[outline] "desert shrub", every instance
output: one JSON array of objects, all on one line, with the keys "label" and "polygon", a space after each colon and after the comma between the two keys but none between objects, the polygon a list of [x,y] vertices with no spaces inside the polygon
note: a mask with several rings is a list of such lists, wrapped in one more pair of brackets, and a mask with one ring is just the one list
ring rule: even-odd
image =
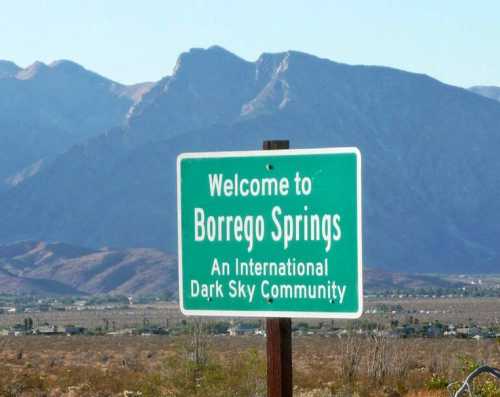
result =
[{"label": "desert shrub", "polygon": [[[481,375],[473,380],[472,389],[474,397],[500,397],[500,389],[498,380],[495,380],[489,377],[489,375]],[[470,355],[464,354],[459,354],[458,357],[459,361],[461,364],[461,373],[464,380],[471,372],[483,365]]]},{"label": "desert shrub", "polygon": [[474,390],[478,397],[500,397],[500,389],[498,385],[498,382],[492,379],[487,379],[484,381],[477,387]]},{"label": "desert shrub", "polygon": [[432,374],[432,376],[425,383],[426,386],[428,390],[435,390],[446,389],[450,382],[444,377],[438,374]]},{"label": "desert shrub", "polygon": [[347,382],[349,385],[353,385],[359,373],[361,360],[362,356],[361,351],[362,344],[360,340],[353,336],[349,336],[342,345],[341,349],[342,377],[346,383]]},{"label": "desert shrub", "polygon": [[141,393],[142,397],[158,397],[166,395],[164,392],[165,387],[164,383],[164,379],[161,373],[155,372],[147,375],[142,380],[140,384],[136,390]]},{"label": "desert shrub", "polygon": [[459,361],[461,365],[461,370],[462,374],[464,377],[468,375],[470,373],[478,368],[479,368],[480,364],[472,357],[468,355],[463,354],[459,354],[458,357]]},{"label": "desert shrub", "polygon": [[389,342],[387,338],[375,336],[371,338],[368,350],[367,375],[374,384],[379,386],[382,385],[389,372]]},{"label": "desert shrub", "polygon": [[36,374],[27,372],[29,373],[22,373],[13,375],[8,384],[2,384],[0,387],[0,396],[5,397],[17,397],[23,395],[29,395],[44,396],[48,389],[47,378],[40,374]]},{"label": "desert shrub", "polygon": [[211,352],[203,362],[197,363],[180,352],[173,355],[166,360],[163,373],[158,382],[159,388],[169,389],[167,395],[172,397],[183,396],[205,396],[209,395],[215,397],[248,397],[261,396],[265,394],[265,372],[266,368],[264,357],[257,351],[253,349],[228,354],[218,354]]}]

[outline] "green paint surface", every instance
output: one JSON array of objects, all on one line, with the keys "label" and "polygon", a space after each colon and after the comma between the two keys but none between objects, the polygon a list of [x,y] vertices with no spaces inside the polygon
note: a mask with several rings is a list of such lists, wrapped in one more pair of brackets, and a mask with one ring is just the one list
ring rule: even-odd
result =
[{"label": "green paint surface", "polygon": [[[268,316],[274,312],[279,316],[302,317],[358,317],[362,308],[361,296],[360,251],[359,209],[360,187],[359,178],[360,156],[356,150],[337,152],[327,150],[323,152],[293,151],[267,152],[253,155],[249,152],[229,154],[181,155],[178,161],[179,232],[181,309],[187,314]],[[222,176],[233,181],[235,174],[241,179],[287,178],[289,185],[288,194],[282,195],[237,196],[211,195],[209,174]],[[285,275],[236,275],[236,262],[286,262],[290,260],[297,262],[328,262],[328,275],[292,275],[287,271]],[[251,217],[254,221],[258,215],[263,218],[262,242],[254,239],[251,251],[247,240],[237,241],[231,224],[227,227],[227,217]],[[293,233],[300,236],[290,241],[286,249],[271,215],[272,209],[277,207],[282,211],[278,220],[284,229],[284,215],[291,215]],[[310,194],[297,194],[295,179],[298,172],[301,178],[310,177],[311,189]],[[324,235],[322,228],[324,215],[337,218],[341,234],[332,226]],[[216,237],[209,242],[207,219],[212,215],[216,221]],[[199,242],[195,238],[195,208],[204,212],[205,222],[198,221]],[[239,293],[231,297],[230,285],[244,284],[245,295]],[[319,219],[321,234],[313,241],[312,230],[316,224],[313,218]],[[332,239],[330,251],[326,252],[327,242],[323,239],[326,234]],[[297,222],[297,214],[308,218],[308,225],[305,231],[304,220]],[[280,292],[277,296],[264,296],[273,289]],[[203,285],[212,293],[208,296],[200,292]],[[201,222],[205,225],[205,238],[201,239]],[[224,271],[223,262],[228,263],[229,271]],[[329,292],[326,298],[320,285]],[[214,268],[214,259],[218,262],[220,268]],[[254,291],[252,299],[249,292],[253,285]],[[343,287],[345,291],[341,301],[340,292]],[[209,289],[214,283],[221,286]],[[336,296],[332,298],[332,290],[336,290]],[[219,228],[217,221],[224,220]],[[277,240],[272,239],[273,230]],[[316,296],[310,293],[316,289]]]}]

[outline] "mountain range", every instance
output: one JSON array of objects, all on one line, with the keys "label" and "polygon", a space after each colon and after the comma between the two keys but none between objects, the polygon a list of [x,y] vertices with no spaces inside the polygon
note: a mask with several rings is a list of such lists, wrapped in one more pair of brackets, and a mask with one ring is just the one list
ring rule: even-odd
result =
[{"label": "mountain range", "polygon": [[[129,295],[163,295],[177,297],[177,263],[175,255],[169,255],[156,249],[131,249],[115,250],[107,248],[91,249],[59,242],[23,241],[0,246],[0,293],[38,295],[74,295],[112,294]],[[461,285],[433,276],[386,272],[379,269],[367,268],[365,272],[365,288],[369,291],[414,288],[441,288],[456,287]]]},{"label": "mountain range", "polygon": [[[37,154],[10,169],[23,166],[31,167],[0,195],[0,242],[7,243],[22,240],[64,241],[70,244],[94,247],[109,246],[121,250],[131,247],[155,248],[174,253],[176,249],[175,160],[179,153],[187,151],[258,149],[264,139],[289,139],[293,148],[344,146],[358,146],[363,154],[364,259],[365,265],[400,272],[428,272],[467,273],[499,271],[500,195],[500,160],[496,152],[500,144],[500,103],[468,90],[444,84],[428,76],[379,66],[346,65],[295,51],[261,55],[254,63],[244,60],[218,46],[207,49],[193,49],[180,56],[173,72],[150,87],[140,89],[142,95],[131,96],[132,88],[119,88],[107,79],[100,86],[106,103],[117,101],[113,111],[96,110],[96,115],[81,118],[100,121],[87,127],[54,129],[55,134],[78,136],[77,142],[43,155],[51,158],[39,168]],[[1,81],[23,82],[19,76],[34,75],[1,65],[0,96],[4,96]],[[41,106],[59,108],[51,97],[43,97],[31,111],[36,113]],[[79,96],[78,84],[71,89],[64,82],[53,90],[71,91],[74,98]],[[36,133],[52,140],[48,126]],[[2,150],[1,154],[11,156],[11,150]],[[51,71],[58,66],[42,67]],[[26,140],[27,147],[37,146]]]},{"label": "mountain range", "polygon": [[0,293],[43,295],[56,295],[116,294],[129,295],[159,294],[161,293],[173,295],[177,292],[177,262],[175,256],[153,249],[133,249],[113,250],[108,248],[90,249],[59,242],[50,243],[39,241],[24,241],[0,246]]},{"label": "mountain range", "polygon": [[61,60],[47,65],[38,61],[24,69],[11,62],[0,60],[0,190],[18,184],[24,179],[39,171],[40,167],[75,144],[100,133],[114,126],[123,124],[130,109],[153,84],[149,83],[126,86],[119,84],[90,71],[71,61]]}]

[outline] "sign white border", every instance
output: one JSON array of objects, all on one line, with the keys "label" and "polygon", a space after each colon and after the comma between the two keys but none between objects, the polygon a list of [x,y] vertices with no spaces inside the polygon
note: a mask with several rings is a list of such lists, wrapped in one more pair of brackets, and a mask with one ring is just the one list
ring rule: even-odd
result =
[{"label": "sign white border", "polygon": [[[363,312],[363,277],[362,254],[362,213],[361,153],[357,147],[340,147],[334,148],[296,149],[274,150],[236,151],[212,152],[195,152],[179,154],[177,158],[177,190],[178,254],[179,296],[180,311],[187,316],[237,317],[273,318],[308,318],[353,319],[359,318]],[[292,311],[268,311],[224,310],[217,309],[211,310],[192,310],[184,308],[183,295],[182,250],[182,230],[181,185],[181,163],[183,159],[204,158],[251,157],[268,156],[282,156],[305,155],[310,154],[355,154],[356,158],[357,198],[357,225],[358,269],[358,310],[354,312],[314,312]]]}]

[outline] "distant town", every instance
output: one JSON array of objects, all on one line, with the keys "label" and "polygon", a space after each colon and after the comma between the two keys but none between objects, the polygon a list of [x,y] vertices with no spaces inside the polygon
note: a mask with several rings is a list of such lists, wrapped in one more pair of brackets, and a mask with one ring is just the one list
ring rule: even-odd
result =
[{"label": "distant town", "polygon": [[[342,337],[351,335],[402,338],[420,337],[425,338],[470,338],[475,339],[500,338],[500,314],[497,306],[500,288],[497,284],[490,284],[486,287],[471,283],[468,288],[444,289],[423,289],[374,292],[366,296],[364,314],[361,319],[352,321],[311,321],[299,320],[293,322],[293,334],[300,336],[317,335],[327,337]],[[178,303],[167,296],[145,297],[119,296],[65,297],[25,297],[0,295],[0,336],[59,335],[75,336],[80,335],[108,335],[112,336],[129,335],[151,336],[156,335],[180,335],[186,333],[192,320],[182,316],[178,309]],[[265,337],[265,323],[261,320],[233,320],[223,318],[202,320],[207,322],[207,332],[213,335],[228,336],[255,335]]]}]

